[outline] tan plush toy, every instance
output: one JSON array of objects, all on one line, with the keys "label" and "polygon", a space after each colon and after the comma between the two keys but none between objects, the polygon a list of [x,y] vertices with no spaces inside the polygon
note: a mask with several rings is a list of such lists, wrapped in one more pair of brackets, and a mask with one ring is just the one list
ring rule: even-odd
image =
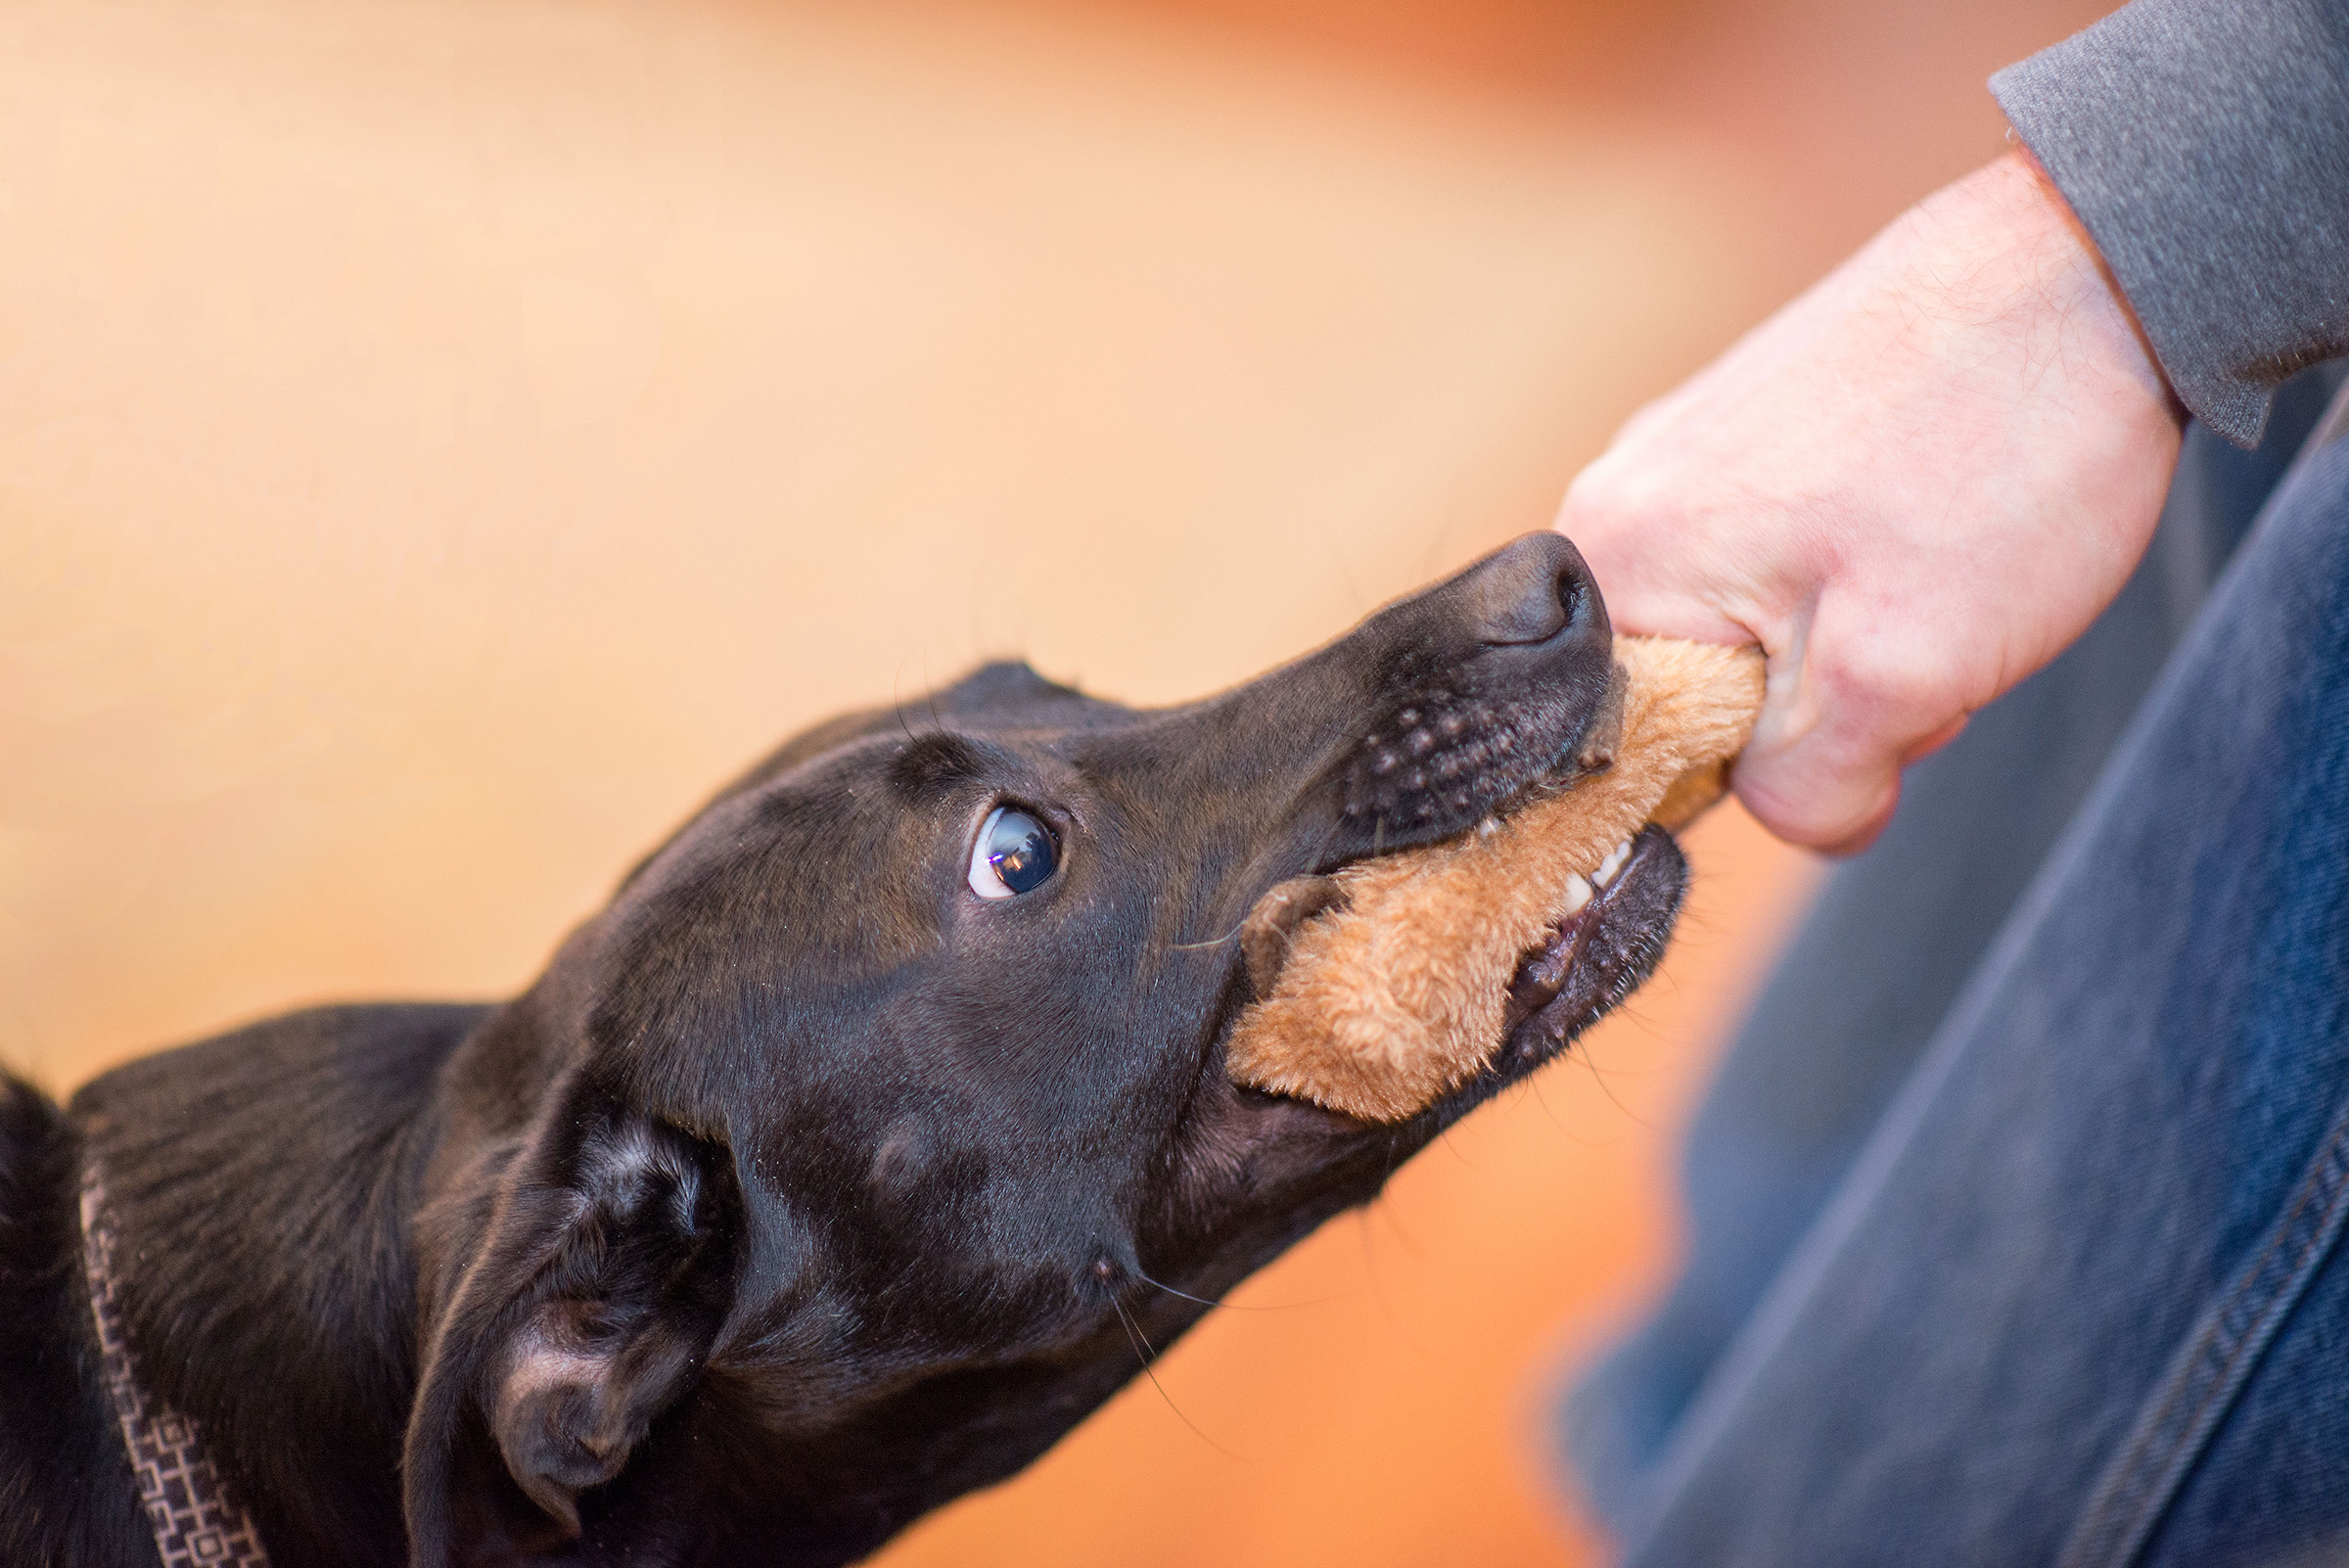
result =
[{"label": "tan plush toy", "polygon": [[1336,874],[1344,898],[1295,928],[1271,992],[1244,1011],[1227,1045],[1228,1072],[1240,1084],[1313,1100],[1366,1120],[1393,1121],[1410,1116],[1492,1062],[1501,1043],[1506,993],[1519,961],[1590,895],[1588,880],[1610,851],[1650,822],[1677,829],[1721,796],[1727,767],[1750,732],[1764,692],[1760,650],[1628,636],[1616,644],[1622,725],[1612,764],[1468,836],[1361,862]]}]

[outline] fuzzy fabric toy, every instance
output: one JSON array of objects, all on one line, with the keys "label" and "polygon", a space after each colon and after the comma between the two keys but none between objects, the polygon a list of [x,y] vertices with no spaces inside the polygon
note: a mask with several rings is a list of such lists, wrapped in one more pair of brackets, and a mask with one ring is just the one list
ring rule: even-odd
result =
[{"label": "fuzzy fabric toy", "polygon": [[1621,727],[1613,763],[1465,837],[1364,861],[1336,873],[1337,894],[1324,912],[1279,927],[1287,947],[1269,993],[1244,1011],[1227,1045],[1228,1072],[1240,1084],[1313,1100],[1368,1121],[1396,1121],[1411,1116],[1490,1064],[1501,1043],[1506,993],[1520,961],[1589,897],[1589,879],[1611,851],[1650,822],[1677,829],[1720,797],[1728,765],[1749,735],[1764,693],[1761,651],[1657,638],[1625,637],[1616,642]]}]

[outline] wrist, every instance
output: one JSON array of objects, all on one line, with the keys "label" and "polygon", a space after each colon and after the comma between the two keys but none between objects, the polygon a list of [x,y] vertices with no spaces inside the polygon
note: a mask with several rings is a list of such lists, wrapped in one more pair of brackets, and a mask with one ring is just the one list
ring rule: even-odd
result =
[{"label": "wrist", "polygon": [[1960,297],[1959,304],[1986,317],[2037,316],[2050,323],[2060,341],[2050,346],[2068,356],[2093,356],[2114,386],[2138,393],[2143,416],[2178,430],[2187,419],[2132,308],[2093,239],[2028,147],[2016,139],[2005,154],[1930,197],[1911,215],[1929,231],[1923,243],[1942,264],[1944,291]]}]

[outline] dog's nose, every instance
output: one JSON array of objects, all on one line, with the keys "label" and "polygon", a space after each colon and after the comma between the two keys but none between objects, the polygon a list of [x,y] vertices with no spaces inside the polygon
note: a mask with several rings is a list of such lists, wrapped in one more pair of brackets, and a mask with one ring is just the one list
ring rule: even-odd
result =
[{"label": "dog's nose", "polygon": [[1544,532],[1527,535],[1498,552],[1475,570],[1462,585],[1462,600],[1470,633],[1487,646],[1513,646],[1543,643],[1571,628],[1606,628],[1606,614],[1595,584],[1576,548],[1560,534]]}]

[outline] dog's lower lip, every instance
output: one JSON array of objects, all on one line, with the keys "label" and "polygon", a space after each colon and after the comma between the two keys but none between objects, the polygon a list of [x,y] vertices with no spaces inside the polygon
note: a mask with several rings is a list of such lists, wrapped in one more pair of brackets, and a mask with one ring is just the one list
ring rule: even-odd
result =
[{"label": "dog's lower lip", "polygon": [[[1511,979],[1504,1016],[1503,1038],[1517,1045],[1515,1054],[1536,1060],[1544,1053],[1539,1042],[1518,1042],[1516,1038],[1525,1027],[1564,992],[1589,932],[1606,918],[1615,891],[1629,883],[1626,871],[1634,869],[1649,832],[1648,828],[1613,849],[1588,880],[1576,876],[1569,887],[1570,912],[1553,927],[1544,942],[1525,951]],[[1669,843],[1669,835],[1656,828],[1654,838]]]}]

